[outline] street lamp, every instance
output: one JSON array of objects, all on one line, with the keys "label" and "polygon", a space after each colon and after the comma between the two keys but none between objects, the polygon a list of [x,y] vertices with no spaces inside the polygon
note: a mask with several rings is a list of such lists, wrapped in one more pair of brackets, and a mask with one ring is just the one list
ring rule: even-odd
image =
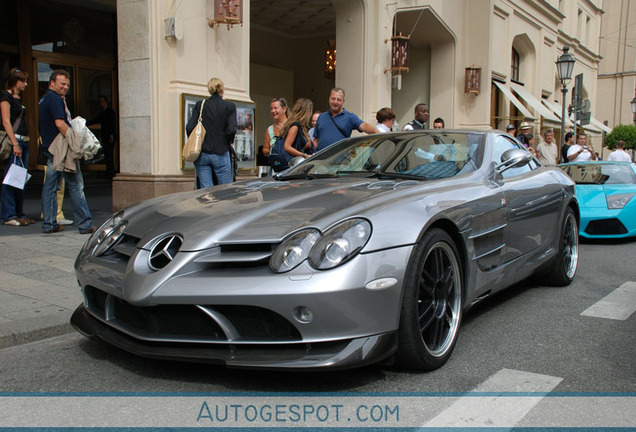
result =
[{"label": "street lamp", "polygon": [[636,126],[636,95],[631,101],[631,110],[633,114],[633,121]]},{"label": "street lamp", "polygon": [[558,78],[562,85],[562,108],[561,131],[561,149],[563,148],[565,141],[566,96],[567,92],[567,85],[572,77],[575,60],[568,52],[570,47],[566,45],[563,48],[563,53],[556,61]]}]

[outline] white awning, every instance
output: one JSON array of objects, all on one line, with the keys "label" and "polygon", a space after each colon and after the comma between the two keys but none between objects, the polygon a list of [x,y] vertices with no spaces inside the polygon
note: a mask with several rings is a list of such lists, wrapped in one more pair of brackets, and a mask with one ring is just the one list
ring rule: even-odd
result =
[{"label": "white awning", "polygon": [[[596,132],[603,132],[610,133],[612,129],[593,117],[590,117],[590,124],[583,126],[584,129],[589,131]],[[542,99],[542,102],[556,114],[558,115],[560,121],[561,114],[562,110],[562,105],[555,102],[552,102],[546,99]],[[573,124],[573,116],[568,116],[570,117],[566,117],[566,125],[572,128]]]},{"label": "white awning", "polygon": [[526,107],[514,96],[510,90],[506,85],[499,82],[493,80],[493,82],[501,91],[508,100],[515,105],[516,108],[522,113],[525,118],[529,119],[534,120],[535,118],[532,113],[530,113]]},{"label": "white awning", "polygon": [[590,123],[595,126],[599,128],[603,131],[607,133],[611,133],[612,132],[612,128],[609,127],[604,124],[598,120],[592,117],[590,119]]},{"label": "white awning", "polygon": [[[547,99],[542,99],[542,102],[547,106],[545,107],[549,108],[558,118],[559,123],[561,121],[562,109],[562,105],[555,102],[552,102]],[[573,123],[567,115],[567,109],[566,111],[566,119],[565,124],[570,127],[573,126]]]},{"label": "white awning", "polygon": [[513,90],[529,105],[535,110],[540,113],[541,117],[556,122],[560,122],[560,116],[556,117],[552,111],[548,109],[536,98],[528,91],[524,87],[512,82],[511,81],[510,85]]}]

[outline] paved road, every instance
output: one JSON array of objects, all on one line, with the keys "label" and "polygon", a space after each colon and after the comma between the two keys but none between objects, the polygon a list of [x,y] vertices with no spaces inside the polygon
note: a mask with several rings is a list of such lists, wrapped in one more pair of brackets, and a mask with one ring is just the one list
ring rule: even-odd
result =
[{"label": "paved road", "polygon": [[[30,344],[0,350],[0,391],[251,391],[344,391],[470,391],[499,370],[508,369],[543,374],[560,378],[556,391],[636,391],[636,314],[632,313],[627,319],[609,319],[581,314],[621,287],[635,287],[633,267],[636,242],[622,242],[612,244],[582,244],[580,268],[574,283],[566,288],[541,287],[528,282],[522,283],[476,306],[465,317],[458,344],[450,362],[440,370],[425,374],[411,373],[375,366],[353,371],[333,373],[303,374],[229,370],[222,367],[150,360],[137,357],[101,343],[92,342],[74,334]],[[608,264],[614,265],[612,272],[607,272]],[[30,359],[27,365],[21,363],[24,358]]]}]

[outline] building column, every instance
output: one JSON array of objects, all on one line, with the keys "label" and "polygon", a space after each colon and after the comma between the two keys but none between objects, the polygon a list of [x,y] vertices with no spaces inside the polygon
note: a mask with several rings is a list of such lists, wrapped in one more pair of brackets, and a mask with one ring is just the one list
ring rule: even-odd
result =
[{"label": "building column", "polygon": [[[243,3],[243,26],[238,25],[229,30],[225,25],[210,27],[207,20],[214,15],[214,2],[203,0],[190,0],[186,2],[175,2],[171,0],[117,0],[120,133],[120,172],[113,181],[113,210],[117,210],[153,197],[194,188],[194,171],[192,165],[184,166],[181,157],[181,149],[184,141],[183,94],[208,97],[207,82],[214,77],[221,78],[225,84],[225,98],[249,103],[249,1]],[[177,24],[175,37],[165,37],[164,19],[172,17]]]}]

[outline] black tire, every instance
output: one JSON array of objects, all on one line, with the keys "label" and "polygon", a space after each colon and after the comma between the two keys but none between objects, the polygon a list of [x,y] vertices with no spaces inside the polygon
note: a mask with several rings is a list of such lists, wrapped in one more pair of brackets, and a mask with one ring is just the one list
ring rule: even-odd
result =
[{"label": "black tire", "polygon": [[447,362],[455,346],[462,317],[463,274],[457,249],[451,237],[444,230],[433,228],[425,234],[415,249],[406,274],[399,330],[399,343],[396,359],[397,366],[411,369],[424,370],[435,370]]},{"label": "black tire", "polygon": [[579,241],[578,224],[573,210],[568,207],[564,216],[559,235],[559,240],[558,251],[556,255],[548,264],[538,271],[537,275],[539,280],[546,285],[555,286],[567,286],[573,281],[576,271],[578,263],[579,249]]}]

